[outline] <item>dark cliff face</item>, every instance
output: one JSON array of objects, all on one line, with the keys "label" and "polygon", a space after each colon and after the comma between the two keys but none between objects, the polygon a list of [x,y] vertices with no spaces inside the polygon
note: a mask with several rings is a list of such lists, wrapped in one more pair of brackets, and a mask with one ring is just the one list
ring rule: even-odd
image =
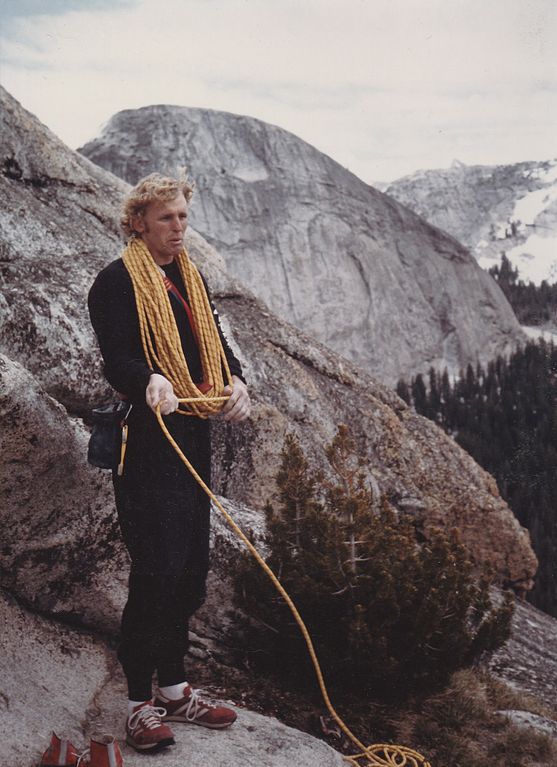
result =
[{"label": "dark cliff face", "polygon": [[511,255],[524,280],[532,280],[539,283],[544,278],[551,282],[557,281],[557,161],[539,161],[493,166],[469,166],[456,162],[448,169],[420,171],[397,180],[386,186],[385,192],[431,223],[447,232],[471,249],[484,268],[498,262],[502,251]]},{"label": "dark cliff face", "polygon": [[272,310],[387,383],[434,366],[456,372],[469,362],[484,361],[509,350],[523,337],[511,309],[494,282],[477,265],[464,247],[405,208],[366,184],[330,158],[288,132],[254,119],[216,111],[166,106],[155,106],[118,113],[109,122],[100,137],[80,149],[89,159],[132,183],[152,171],[173,172],[186,165],[198,188],[192,204],[192,224],[223,256],[228,270],[268,304]]}]

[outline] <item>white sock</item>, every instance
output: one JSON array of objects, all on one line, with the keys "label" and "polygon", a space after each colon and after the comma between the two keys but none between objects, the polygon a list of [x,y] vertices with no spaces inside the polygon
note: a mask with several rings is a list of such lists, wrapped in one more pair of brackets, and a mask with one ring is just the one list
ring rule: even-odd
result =
[{"label": "white sock", "polygon": [[153,702],[151,700],[147,701],[138,701],[128,700],[128,715],[129,715],[133,713],[133,709],[140,705],[142,705],[147,702],[149,703]]},{"label": "white sock", "polygon": [[184,688],[187,682],[185,681],[178,684],[173,685],[159,688],[164,697],[170,700],[178,700],[182,698],[183,694]]}]

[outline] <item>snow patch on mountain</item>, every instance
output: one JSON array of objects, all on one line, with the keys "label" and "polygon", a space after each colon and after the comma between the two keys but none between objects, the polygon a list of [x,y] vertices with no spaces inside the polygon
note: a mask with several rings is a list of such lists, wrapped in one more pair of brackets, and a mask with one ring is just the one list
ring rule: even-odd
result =
[{"label": "snow patch on mountain", "polygon": [[538,326],[524,326],[523,324],[522,328],[526,334],[529,339],[536,340],[540,339],[557,344],[557,332],[546,328],[541,328]]},{"label": "snow patch on mountain", "polygon": [[557,237],[544,237],[537,234],[531,234],[524,244],[516,246],[510,250],[506,254],[513,266],[518,269],[520,278],[524,281],[530,281],[539,286],[544,279],[551,284],[557,281]]},{"label": "snow patch on mountain", "polygon": [[557,159],[543,162],[526,162],[504,166],[466,166],[456,162],[448,169],[419,172],[389,185],[386,192],[417,212],[428,220],[451,234],[470,248],[482,267],[487,270],[500,262],[502,253],[506,254],[523,281],[539,284],[544,280],[550,283],[557,282]]},{"label": "snow patch on mountain", "polygon": [[524,225],[534,225],[537,217],[553,202],[557,199],[557,162],[544,174],[537,176],[541,182],[548,185],[538,190],[530,192],[516,202],[512,217],[513,220],[519,221]]},{"label": "snow patch on mountain", "polygon": [[533,282],[538,285],[544,280],[552,283],[557,281],[557,233],[539,221],[552,206],[557,205],[557,162],[553,162],[547,170],[540,169],[537,178],[547,186],[527,194],[516,202],[511,220],[514,224],[517,232],[526,235],[526,240],[507,251],[506,255],[514,266],[518,268],[520,277],[524,280]]}]

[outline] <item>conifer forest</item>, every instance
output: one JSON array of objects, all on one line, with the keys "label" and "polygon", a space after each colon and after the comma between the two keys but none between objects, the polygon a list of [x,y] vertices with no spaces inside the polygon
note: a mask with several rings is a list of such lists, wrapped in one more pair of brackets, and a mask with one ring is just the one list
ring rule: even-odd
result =
[{"label": "conifer forest", "polygon": [[534,605],[557,617],[557,349],[554,344],[540,340],[528,343],[508,358],[500,357],[489,363],[487,367],[469,365],[457,380],[451,381],[446,371],[442,375],[431,369],[427,378],[417,374],[409,383],[401,380],[397,386],[397,393],[419,413],[433,420],[449,434],[484,468],[496,478],[501,494],[519,520],[530,532],[533,547],[539,559],[539,566],[534,589],[527,597]]},{"label": "conifer forest", "polygon": [[549,323],[557,326],[557,283],[550,285],[544,279],[539,286],[531,282],[526,283],[519,279],[518,268],[514,268],[504,252],[501,258],[501,264],[492,267],[489,271],[509,301],[520,323],[524,325],[541,325]]}]

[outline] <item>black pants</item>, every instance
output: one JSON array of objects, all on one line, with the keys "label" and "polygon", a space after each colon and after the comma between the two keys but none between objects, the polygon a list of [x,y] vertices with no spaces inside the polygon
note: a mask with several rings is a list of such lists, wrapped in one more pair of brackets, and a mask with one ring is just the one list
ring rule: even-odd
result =
[{"label": "black pants", "polygon": [[[128,682],[129,697],[133,700],[150,699],[153,672],[157,671],[160,686],[175,684],[185,680],[184,657],[188,647],[188,621],[205,599],[209,554],[209,499],[176,454],[164,435],[153,413],[144,406],[132,408],[129,420],[128,444],[123,477],[114,476],[116,504],[123,538],[131,558],[128,599],[122,616],[121,637],[118,655]],[[174,414],[164,418],[170,432],[206,483],[210,483],[210,436],[208,420]]]}]

